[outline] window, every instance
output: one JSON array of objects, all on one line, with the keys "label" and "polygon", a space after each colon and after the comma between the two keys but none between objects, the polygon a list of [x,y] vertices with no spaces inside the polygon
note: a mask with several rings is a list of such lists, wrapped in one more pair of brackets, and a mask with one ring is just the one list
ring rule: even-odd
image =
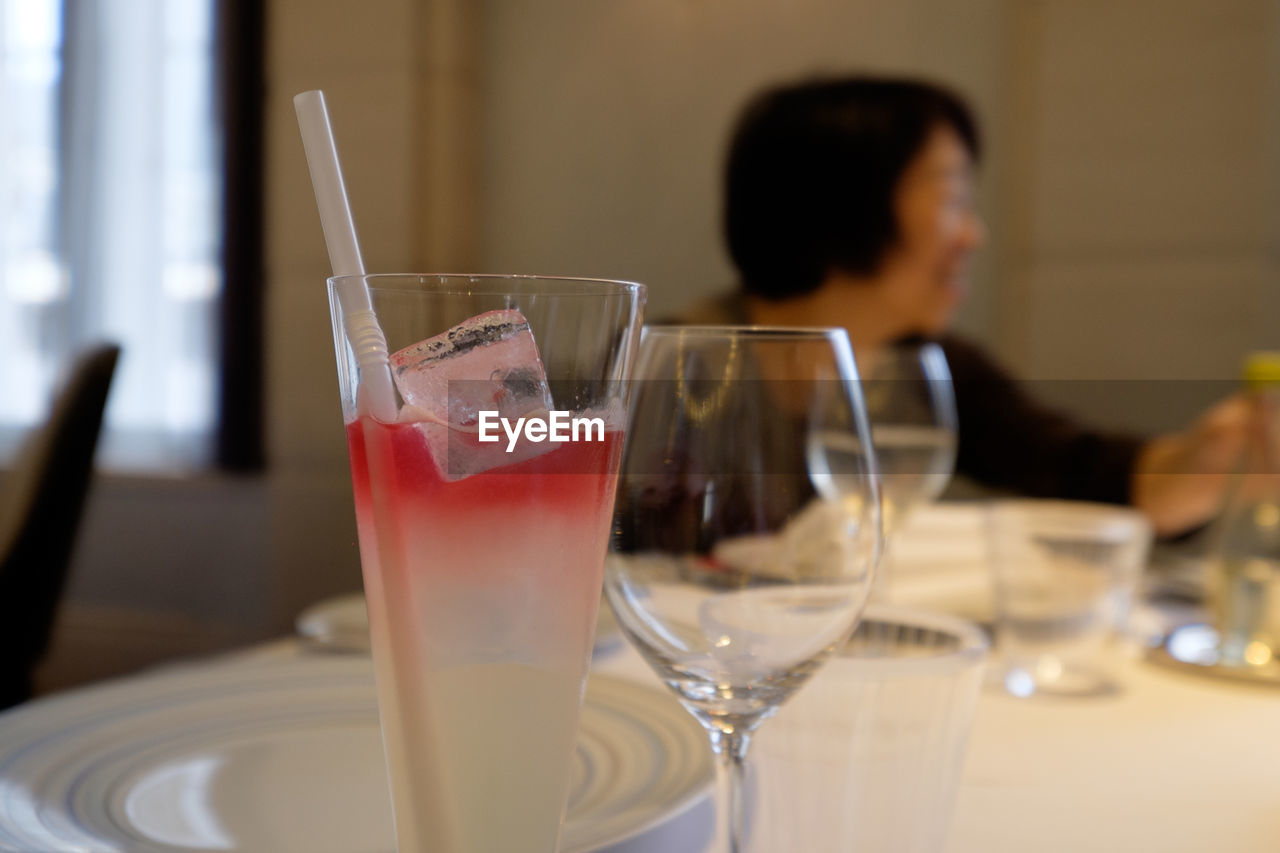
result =
[{"label": "window", "polygon": [[5,426],[33,424],[43,414],[54,365],[43,355],[55,346],[57,308],[67,300],[67,276],[57,254],[57,105],[61,27],[58,2],[0,0],[0,113],[8,118],[0,128],[0,343],[4,344],[0,367],[0,423]]},{"label": "window", "polygon": [[7,119],[0,129],[0,433],[10,442],[44,416],[58,371],[81,347],[98,340],[116,340],[123,350],[107,411],[100,460],[106,467],[150,470],[194,467],[211,462],[219,421],[220,341],[219,308],[223,290],[223,135],[216,113],[216,20],[213,0],[0,0],[0,111]]}]

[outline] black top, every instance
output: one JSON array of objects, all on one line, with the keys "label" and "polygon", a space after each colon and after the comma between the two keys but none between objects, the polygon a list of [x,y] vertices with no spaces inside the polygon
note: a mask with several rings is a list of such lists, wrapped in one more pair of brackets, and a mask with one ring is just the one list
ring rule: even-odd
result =
[{"label": "black top", "polygon": [[953,377],[959,427],[956,471],[984,484],[1032,496],[1095,501],[1124,504],[1130,500],[1130,479],[1142,441],[1135,437],[1103,432],[1085,427],[1073,418],[1033,400],[1015,380],[976,345],[954,336],[945,336],[939,340]]},{"label": "black top", "polygon": [[[1075,419],[1033,400],[1015,379],[978,346],[951,334],[937,339],[946,356],[954,385],[959,428],[956,471],[982,484],[1031,496],[1127,504],[1130,498],[1130,478],[1143,441],[1135,436],[1108,433],[1086,427]],[[674,319],[680,323],[747,323],[745,304],[739,294],[730,294],[696,305]]]}]

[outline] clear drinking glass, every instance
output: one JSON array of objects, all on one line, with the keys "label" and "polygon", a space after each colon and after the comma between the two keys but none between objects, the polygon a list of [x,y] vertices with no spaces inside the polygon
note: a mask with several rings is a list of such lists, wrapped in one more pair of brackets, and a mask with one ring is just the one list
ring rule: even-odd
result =
[{"label": "clear drinking glass", "polygon": [[781,705],[852,632],[866,601],[881,543],[878,488],[863,404],[850,343],[843,329],[788,329],[753,327],[652,327],[645,330],[638,359],[605,591],[625,633],[682,703],[708,730],[721,782],[720,837],[732,853],[743,850],[742,775],[751,733]]},{"label": "clear drinking glass", "polygon": [[[638,336],[645,288],[632,283],[493,276],[375,275],[332,278],[329,286],[379,704],[400,853],[552,853],[557,849],[570,780],[571,760],[600,591],[625,417],[625,384]],[[563,413],[564,442],[555,438],[556,413]],[[495,431],[485,412],[507,419]]]},{"label": "clear drinking glass", "polygon": [[1012,695],[1100,695],[1117,691],[1114,647],[1136,591],[1153,538],[1151,523],[1133,508],[1083,502],[1024,499],[991,503],[986,512],[989,558],[994,574],[996,640],[1001,663],[1001,682]]},{"label": "clear drinking glass", "polygon": [[756,741],[760,788],[756,795],[791,794],[791,808],[756,827],[766,850],[804,850],[808,853],[939,853],[945,848],[989,645],[985,632],[975,625],[945,614],[871,603],[853,635]]}]

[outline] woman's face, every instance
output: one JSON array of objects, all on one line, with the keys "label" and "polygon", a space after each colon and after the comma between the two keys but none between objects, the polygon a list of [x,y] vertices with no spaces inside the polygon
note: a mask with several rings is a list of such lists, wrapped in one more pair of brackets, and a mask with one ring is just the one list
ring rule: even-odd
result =
[{"label": "woman's face", "polygon": [[906,168],[895,192],[894,208],[900,238],[887,252],[871,284],[876,289],[886,315],[903,334],[935,335],[945,330],[968,291],[969,258],[985,239],[984,227],[973,205],[973,164],[968,149],[957,133],[948,124],[935,127],[920,151]]}]

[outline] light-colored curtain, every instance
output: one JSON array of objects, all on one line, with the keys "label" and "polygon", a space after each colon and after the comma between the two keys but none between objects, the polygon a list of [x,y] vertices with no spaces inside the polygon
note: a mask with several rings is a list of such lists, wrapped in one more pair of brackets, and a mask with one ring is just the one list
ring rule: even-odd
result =
[{"label": "light-colored curtain", "polygon": [[0,422],[11,444],[18,440],[21,429],[42,417],[56,370],[55,358],[65,350],[67,276],[57,253],[57,152],[59,61],[61,18],[58,0],[0,0],[0,114],[6,117],[0,125]]},{"label": "light-colored curtain", "polygon": [[[219,139],[213,110],[214,24],[212,0],[0,0],[7,13],[43,6],[47,25],[39,34],[61,41],[62,49],[53,53],[53,86],[56,146],[51,157],[56,190],[43,244],[21,248],[16,272],[6,264],[6,299],[0,309],[20,331],[21,342],[0,340],[5,352],[15,346],[34,379],[10,374],[4,380],[24,387],[21,410],[0,414],[0,421],[19,425],[33,416],[31,396],[48,399],[51,370],[88,342],[107,339],[121,343],[123,354],[107,413],[102,459],[114,467],[141,469],[187,468],[207,461],[216,418],[217,306],[222,284],[219,263],[220,220]],[[0,408],[9,394],[0,388]]]}]

